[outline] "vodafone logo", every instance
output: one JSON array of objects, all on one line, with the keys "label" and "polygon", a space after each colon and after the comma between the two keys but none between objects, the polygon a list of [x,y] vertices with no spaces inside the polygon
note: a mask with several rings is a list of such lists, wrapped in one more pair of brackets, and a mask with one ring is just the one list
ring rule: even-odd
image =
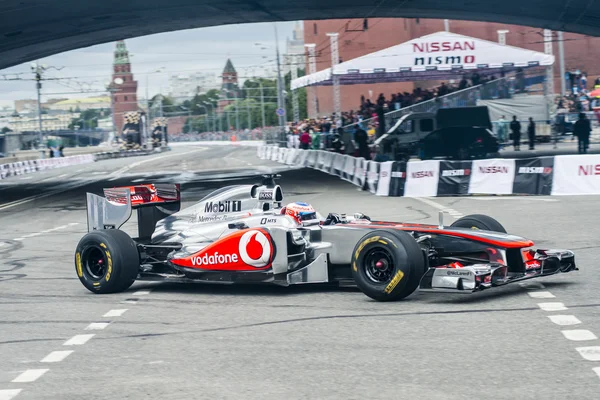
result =
[{"label": "vodafone logo", "polygon": [[268,265],[270,261],[272,250],[269,240],[266,235],[259,231],[249,231],[244,233],[240,239],[238,251],[241,259],[245,264],[258,268],[264,267]]}]

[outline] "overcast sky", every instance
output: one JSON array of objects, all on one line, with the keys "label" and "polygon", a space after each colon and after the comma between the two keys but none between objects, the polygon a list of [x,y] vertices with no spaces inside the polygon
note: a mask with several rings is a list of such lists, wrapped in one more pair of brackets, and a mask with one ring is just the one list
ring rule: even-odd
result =
[{"label": "overcast sky", "polygon": [[[232,61],[239,76],[257,75],[262,76],[274,75],[276,70],[275,43],[275,34],[273,23],[233,25],[180,31],[147,36],[125,40],[131,57],[132,70],[138,83],[138,93],[140,97],[145,97],[147,76],[150,97],[162,90],[165,95],[168,91],[168,76],[201,71],[221,74],[228,56]],[[48,98],[94,96],[106,94],[101,92],[111,76],[113,58],[114,42],[61,53],[38,61],[49,66],[64,67],[60,71],[50,70],[45,73],[47,77],[67,77],[72,79],[43,83],[43,101]],[[15,99],[36,99],[35,83],[31,81],[0,81],[0,107],[12,106]],[[294,22],[277,22],[280,52],[285,54],[286,38],[292,38]],[[30,62],[0,71],[7,78],[14,78],[13,74],[23,73],[18,77],[25,79],[32,79]],[[98,91],[98,93],[78,94],[70,94],[81,89]],[[152,73],[163,66],[163,72]],[[261,42],[264,46],[254,45]]]}]

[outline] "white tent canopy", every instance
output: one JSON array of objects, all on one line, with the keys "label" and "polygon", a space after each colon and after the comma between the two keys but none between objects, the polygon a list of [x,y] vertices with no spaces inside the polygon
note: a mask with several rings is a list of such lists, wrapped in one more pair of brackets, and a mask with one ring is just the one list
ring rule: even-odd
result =
[{"label": "white tent canopy", "polygon": [[466,72],[475,70],[484,74],[491,74],[503,71],[508,72],[521,68],[553,65],[555,60],[553,55],[501,44],[454,33],[444,31],[428,35],[351,60],[338,64],[333,69],[329,68],[291,81],[291,90],[307,86],[318,85],[332,85],[332,75],[340,76],[340,84],[353,84],[446,79],[454,76],[459,77]]}]

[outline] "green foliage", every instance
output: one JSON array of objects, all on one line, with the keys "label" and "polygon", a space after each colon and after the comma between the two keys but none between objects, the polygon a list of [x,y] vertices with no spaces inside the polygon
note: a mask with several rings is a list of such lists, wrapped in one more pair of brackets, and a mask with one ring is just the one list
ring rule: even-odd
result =
[{"label": "green foliage", "polygon": [[[104,109],[87,109],[80,113],[80,117],[72,119],[68,127],[70,129],[74,129],[77,125],[79,128],[77,129],[95,129],[98,125],[98,119],[101,119],[105,117],[107,113]],[[110,114],[109,110],[108,114]]]}]

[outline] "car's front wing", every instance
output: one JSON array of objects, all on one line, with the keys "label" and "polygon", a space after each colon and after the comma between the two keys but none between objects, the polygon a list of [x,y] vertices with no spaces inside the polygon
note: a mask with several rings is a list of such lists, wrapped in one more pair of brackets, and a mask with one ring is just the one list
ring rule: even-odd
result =
[{"label": "car's front wing", "polygon": [[524,272],[509,272],[509,268],[505,265],[497,263],[479,264],[471,265],[459,268],[449,267],[438,267],[430,268],[421,279],[420,290],[438,292],[465,293],[471,293],[494,287],[538,277],[546,276],[578,270],[575,264],[573,251],[565,250],[537,250],[534,258],[536,262],[528,263]]}]

